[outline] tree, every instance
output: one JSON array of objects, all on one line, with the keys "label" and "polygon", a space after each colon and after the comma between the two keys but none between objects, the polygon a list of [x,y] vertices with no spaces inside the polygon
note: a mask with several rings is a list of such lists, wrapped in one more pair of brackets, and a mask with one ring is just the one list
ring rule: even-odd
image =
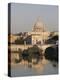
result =
[{"label": "tree", "polygon": [[46,48],[45,53],[45,58],[51,61],[54,61],[58,62],[58,46],[54,47],[50,47]]},{"label": "tree", "polygon": [[[27,49],[23,50],[23,53],[20,49],[19,52],[20,54],[19,54],[21,61],[22,59],[29,62],[30,63],[32,63],[32,59],[35,59],[37,64],[41,58],[42,60],[42,50],[40,49],[35,45],[34,46]],[[22,53],[23,54],[21,54],[21,53]]]},{"label": "tree", "polygon": [[29,55],[27,50],[23,50],[22,56],[24,60],[28,60],[28,57]]},{"label": "tree", "polygon": [[42,54],[41,56],[42,52],[42,50],[40,49],[35,45],[34,46],[28,49],[28,55],[29,53],[28,60],[28,61],[32,62],[32,59],[36,59],[37,64],[38,62],[41,58]]}]

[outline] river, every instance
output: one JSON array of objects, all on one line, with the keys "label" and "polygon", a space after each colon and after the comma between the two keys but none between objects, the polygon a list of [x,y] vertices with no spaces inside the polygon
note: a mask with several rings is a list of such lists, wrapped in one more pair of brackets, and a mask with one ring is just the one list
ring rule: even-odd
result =
[{"label": "river", "polygon": [[[13,77],[26,76],[30,76],[43,75],[47,75],[58,74],[58,65],[54,63],[48,61],[49,62],[44,61],[42,65],[41,62],[38,67],[31,67],[31,68],[25,65],[17,64],[16,64],[13,66],[11,66],[11,76]],[[54,64],[55,66],[52,65]]]}]

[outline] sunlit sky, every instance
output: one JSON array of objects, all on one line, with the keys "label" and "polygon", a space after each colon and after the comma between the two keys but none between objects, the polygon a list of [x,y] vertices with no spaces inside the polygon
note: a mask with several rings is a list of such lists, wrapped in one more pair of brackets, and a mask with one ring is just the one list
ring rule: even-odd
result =
[{"label": "sunlit sky", "polygon": [[35,21],[36,23],[37,18],[40,17],[42,21],[46,26],[45,26],[48,32],[49,31],[58,31],[58,6],[48,5],[43,5],[31,4],[27,4],[15,3],[11,3],[11,33],[16,34],[14,33],[24,32],[28,32],[32,31],[32,26],[33,28]]}]

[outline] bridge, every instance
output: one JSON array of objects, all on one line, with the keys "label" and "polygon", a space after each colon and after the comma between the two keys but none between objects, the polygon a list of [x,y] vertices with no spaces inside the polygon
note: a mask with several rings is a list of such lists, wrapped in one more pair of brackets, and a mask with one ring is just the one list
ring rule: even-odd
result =
[{"label": "bridge", "polygon": [[[19,45],[11,44],[13,45],[9,46],[12,52],[13,51],[19,51],[17,50],[22,49],[23,50],[33,46],[34,45]],[[56,44],[46,44],[42,45],[37,45],[39,48],[43,50],[43,54],[44,52],[47,47],[54,46]]]},{"label": "bridge", "polygon": [[[11,51],[11,61],[12,63],[16,60],[14,59],[19,59],[19,55],[18,50],[21,49],[23,50],[33,46],[34,45],[15,45],[13,44],[7,48],[11,49],[12,53]],[[43,45],[37,45],[39,48],[43,50],[42,54],[46,53],[45,52],[45,49],[48,47],[56,45],[54,44],[45,44]],[[14,52],[15,51],[17,52]]]}]

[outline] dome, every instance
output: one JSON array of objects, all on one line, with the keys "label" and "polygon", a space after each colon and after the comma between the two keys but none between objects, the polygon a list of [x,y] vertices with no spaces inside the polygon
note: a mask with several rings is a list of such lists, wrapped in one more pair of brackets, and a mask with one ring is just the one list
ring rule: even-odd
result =
[{"label": "dome", "polygon": [[34,25],[33,30],[34,31],[38,32],[39,30],[39,32],[44,31],[44,24],[43,23],[40,19],[39,17]]}]

